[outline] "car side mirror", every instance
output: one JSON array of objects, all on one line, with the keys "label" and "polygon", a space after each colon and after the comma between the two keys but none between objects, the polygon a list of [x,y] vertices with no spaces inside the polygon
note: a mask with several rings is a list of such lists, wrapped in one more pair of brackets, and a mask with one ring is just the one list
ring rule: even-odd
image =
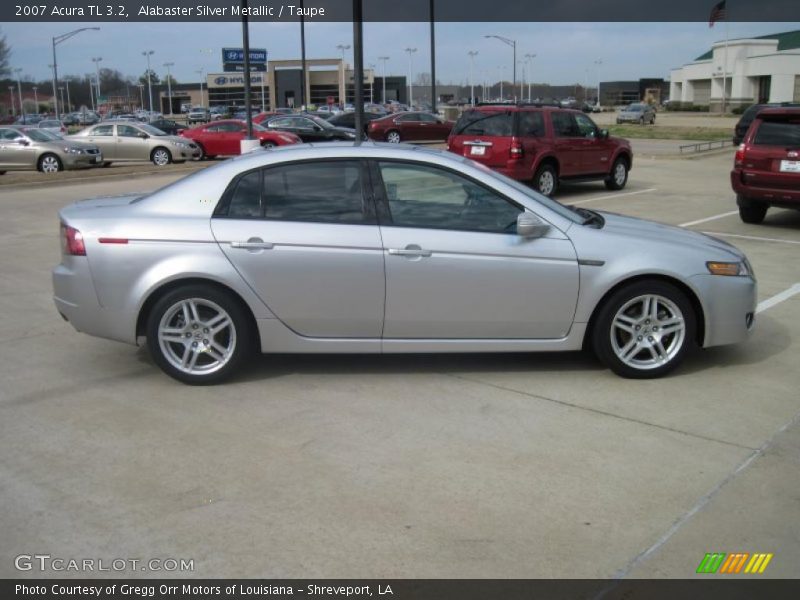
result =
[{"label": "car side mirror", "polygon": [[607,129],[600,129],[597,135],[598,139],[606,139],[609,137],[609,133]]},{"label": "car side mirror", "polygon": [[137,138],[138,137],[142,139],[147,139],[150,137],[147,133],[141,132],[137,134]]},{"label": "car side mirror", "polygon": [[29,144],[28,140],[27,140],[23,138],[16,138],[14,141],[18,144],[24,146],[28,146]]},{"label": "car side mirror", "polygon": [[534,238],[541,238],[546,234],[550,227],[549,225],[531,213],[523,212],[518,215],[517,220],[517,234],[522,237],[533,239]]}]

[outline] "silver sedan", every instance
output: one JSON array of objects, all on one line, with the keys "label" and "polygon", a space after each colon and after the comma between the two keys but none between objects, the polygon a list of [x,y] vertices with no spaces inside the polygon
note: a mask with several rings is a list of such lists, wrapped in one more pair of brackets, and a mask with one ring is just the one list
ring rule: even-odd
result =
[{"label": "silver sedan", "polygon": [[746,257],[735,246],[703,234],[633,218],[564,206],[472,161],[441,151],[373,143],[293,146],[248,154],[193,174],[149,195],[91,199],[71,205],[60,211],[63,253],[53,275],[56,309],[80,332],[133,344],[146,343],[156,363],[170,376],[190,384],[216,383],[233,373],[253,348],[265,353],[355,353],[576,351],[588,345],[608,367],[624,377],[647,378],[663,375],[676,367],[693,344],[708,347],[745,341],[754,324],[757,285]]}]

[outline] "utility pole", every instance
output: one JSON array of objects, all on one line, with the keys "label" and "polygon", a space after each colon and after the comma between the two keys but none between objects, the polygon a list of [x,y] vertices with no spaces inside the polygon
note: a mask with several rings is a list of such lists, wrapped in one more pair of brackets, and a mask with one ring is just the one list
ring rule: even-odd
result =
[{"label": "utility pole", "polygon": [[147,75],[148,97],[149,102],[148,102],[150,117],[152,117],[153,108],[152,107],[152,92],[151,75],[150,56],[154,54],[154,50],[147,50],[142,52],[142,55],[146,57],[147,63]]},{"label": "utility pole", "polygon": [[345,51],[352,47],[348,44],[339,44],[335,47],[341,51],[342,58],[340,88],[340,96],[339,101],[343,109],[346,102],[346,85],[345,74],[346,70],[345,55]]},{"label": "utility pole", "polygon": [[382,101],[385,106],[386,103],[386,62],[391,58],[388,56],[382,56],[377,59],[383,62],[382,79]]},{"label": "utility pole", "polygon": [[517,41],[497,35],[485,35],[484,38],[494,38],[512,47],[513,51],[512,62],[512,92],[514,96],[514,100],[516,101],[516,47]]},{"label": "utility pole", "polygon": [[17,75],[17,80],[19,100],[20,109],[20,113],[23,120],[23,124],[26,124],[26,117],[22,95],[21,84],[21,78],[20,80],[22,69],[20,68],[15,68],[14,71]]},{"label": "utility pole", "polygon": [[53,70],[53,76],[52,85],[55,108],[55,114],[56,118],[59,118],[58,100],[56,92],[58,85],[58,77],[56,51],[56,46],[82,31],[91,30],[100,30],[100,27],[85,27],[52,38],[52,46],[53,62],[52,66]]},{"label": "utility pole", "polygon": [[95,57],[90,60],[95,64],[96,70],[96,97],[97,99],[96,104],[99,110],[101,93],[100,84],[100,77],[99,64],[102,60],[102,57]]},{"label": "utility pole", "polygon": [[474,87],[473,78],[474,56],[478,55],[478,51],[471,51],[467,51],[470,58],[470,69],[469,73],[470,77],[470,103],[474,108],[475,102]]},{"label": "utility pole", "polygon": [[532,67],[533,63],[533,59],[535,59],[537,55],[528,53],[529,54],[525,54],[525,58],[529,63],[531,68],[528,71],[528,102],[532,102],[532,89],[533,71]]},{"label": "utility pole", "polygon": [[410,48],[411,47],[405,49],[409,56],[409,77],[408,84],[409,98],[408,103],[409,109],[413,109],[413,86],[412,82],[413,76],[413,54],[418,51],[416,47]]}]

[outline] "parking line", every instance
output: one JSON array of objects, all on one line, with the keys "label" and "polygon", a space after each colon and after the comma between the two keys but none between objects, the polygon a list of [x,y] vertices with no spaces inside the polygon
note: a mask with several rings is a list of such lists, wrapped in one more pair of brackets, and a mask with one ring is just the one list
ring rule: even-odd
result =
[{"label": "parking line", "polygon": [[679,227],[687,227],[691,226],[722,218],[733,215],[738,214],[738,210],[732,211],[701,219],[685,223],[679,225]]},{"label": "parking line", "polygon": [[759,303],[756,309],[756,313],[760,313],[788,299],[797,294],[800,294],[800,283],[796,283],[789,288]]},{"label": "parking line", "polygon": [[774,238],[769,238],[736,234],[708,231],[702,233],[714,236],[730,237],[744,239],[759,241],[774,242],[800,245],[800,241]]},{"label": "parking line", "polygon": [[651,189],[640,190],[622,193],[619,194],[605,195],[575,202],[569,204],[575,205],[582,204],[595,201],[639,194],[657,191],[657,188],[649,188]]}]

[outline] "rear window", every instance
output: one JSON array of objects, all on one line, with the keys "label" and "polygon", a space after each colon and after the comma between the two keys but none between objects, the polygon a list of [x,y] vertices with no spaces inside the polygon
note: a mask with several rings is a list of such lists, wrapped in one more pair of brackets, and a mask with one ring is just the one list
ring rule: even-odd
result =
[{"label": "rear window", "polygon": [[497,136],[511,136],[513,131],[513,113],[509,111],[505,112],[471,110],[463,113],[456,124],[453,130],[453,135],[474,135]]},{"label": "rear window", "polygon": [[753,141],[754,145],[779,146],[790,148],[800,148],[800,117],[787,121],[763,121],[759,126]]}]

